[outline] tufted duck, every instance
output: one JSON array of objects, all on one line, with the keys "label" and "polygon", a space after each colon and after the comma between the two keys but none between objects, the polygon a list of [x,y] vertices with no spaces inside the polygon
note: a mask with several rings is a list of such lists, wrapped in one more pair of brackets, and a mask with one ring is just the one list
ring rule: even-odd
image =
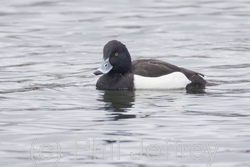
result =
[{"label": "tufted duck", "polygon": [[131,61],[131,57],[125,45],[120,42],[116,40],[112,40],[105,45],[103,51],[103,58],[104,60],[100,68],[93,73],[96,75],[104,74],[99,79],[96,84],[96,88],[102,90],[125,90],[148,89],[174,89],[185,88],[188,92],[198,88],[204,90],[206,82],[202,77],[205,75],[190,70],[173,65],[163,61],[151,59],[144,59]]}]

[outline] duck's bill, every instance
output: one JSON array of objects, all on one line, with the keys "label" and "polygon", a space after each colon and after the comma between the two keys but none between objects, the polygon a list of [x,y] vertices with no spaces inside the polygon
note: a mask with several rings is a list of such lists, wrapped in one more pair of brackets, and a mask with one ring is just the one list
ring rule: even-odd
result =
[{"label": "duck's bill", "polygon": [[93,73],[96,75],[106,74],[114,67],[110,64],[109,59],[109,58],[107,59],[102,63],[101,67],[97,69],[98,70]]}]

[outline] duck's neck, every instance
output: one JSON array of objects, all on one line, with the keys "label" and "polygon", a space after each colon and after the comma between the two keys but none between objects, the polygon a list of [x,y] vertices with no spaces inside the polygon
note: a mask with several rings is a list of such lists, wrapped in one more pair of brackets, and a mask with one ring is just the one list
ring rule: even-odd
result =
[{"label": "duck's neck", "polygon": [[123,64],[119,65],[119,68],[115,69],[117,68],[112,69],[109,73],[113,75],[116,74],[125,75],[123,74],[130,73],[132,70],[132,64],[131,63],[126,65],[125,64],[121,65]]}]

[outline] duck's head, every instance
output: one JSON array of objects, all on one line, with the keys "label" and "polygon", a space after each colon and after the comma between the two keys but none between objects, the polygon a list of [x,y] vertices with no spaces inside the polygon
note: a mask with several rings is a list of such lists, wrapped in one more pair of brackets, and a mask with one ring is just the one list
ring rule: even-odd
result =
[{"label": "duck's head", "polygon": [[124,74],[129,71],[131,70],[132,63],[131,62],[131,58],[129,53],[125,45],[120,42],[116,40],[111,40],[113,41],[110,41],[104,46],[103,51],[103,58],[104,60],[100,68],[96,69],[98,70],[93,73],[96,75],[105,74],[113,72],[114,73]]}]

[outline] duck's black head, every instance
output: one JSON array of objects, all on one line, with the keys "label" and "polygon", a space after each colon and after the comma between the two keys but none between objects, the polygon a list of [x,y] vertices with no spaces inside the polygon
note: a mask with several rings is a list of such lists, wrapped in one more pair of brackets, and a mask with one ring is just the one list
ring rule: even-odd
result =
[{"label": "duck's black head", "polygon": [[120,42],[116,40],[111,40],[113,41],[110,41],[104,46],[103,51],[103,57],[104,61],[101,67],[93,74],[97,75],[111,73],[115,73],[124,74],[129,71],[130,71],[132,66],[131,59],[130,55],[125,45]]}]

